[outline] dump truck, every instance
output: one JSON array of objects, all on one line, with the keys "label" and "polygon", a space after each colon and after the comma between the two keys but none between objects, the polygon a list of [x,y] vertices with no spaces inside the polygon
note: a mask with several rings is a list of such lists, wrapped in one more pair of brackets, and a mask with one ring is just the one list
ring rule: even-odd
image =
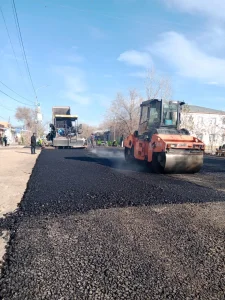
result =
[{"label": "dump truck", "polygon": [[140,161],[145,161],[152,170],[157,173],[194,173],[199,172],[203,164],[203,159],[205,146],[203,142],[194,136],[190,135],[189,131],[184,128],[180,129],[180,119],[182,107],[185,103],[177,101],[167,101],[155,99],[151,99],[143,102],[140,106],[140,118],[138,130],[128,136],[124,141],[125,153],[125,159],[127,162]]},{"label": "dump truck", "polygon": [[52,108],[52,122],[50,125],[51,130],[48,136],[48,140],[51,140],[52,142],[53,147],[58,148],[84,148],[85,146],[84,139],[80,138],[80,136],[79,136],[82,132],[82,124],[78,125],[78,116],[76,115],[71,115],[69,106],[57,106],[53,107]]}]

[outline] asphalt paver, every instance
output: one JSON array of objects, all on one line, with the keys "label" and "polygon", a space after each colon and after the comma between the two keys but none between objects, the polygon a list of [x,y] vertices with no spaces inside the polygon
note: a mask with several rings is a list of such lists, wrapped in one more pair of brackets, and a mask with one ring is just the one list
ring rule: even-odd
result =
[{"label": "asphalt paver", "polygon": [[17,211],[0,221],[1,229],[10,229],[10,239],[4,261],[0,283],[0,294],[3,299],[111,299],[144,299],[225,299],[225,234],[224,227],[215,227],[211,223],[200,220],[197,215],[197,205],[203,206],[210,202],[220,203],[225,201],[225,192],[201,186],[179,179],[137,170],[123,169],[120,158],[100,157],[88,150],[70,150],[42,151],[32,174],[25,193]]}]

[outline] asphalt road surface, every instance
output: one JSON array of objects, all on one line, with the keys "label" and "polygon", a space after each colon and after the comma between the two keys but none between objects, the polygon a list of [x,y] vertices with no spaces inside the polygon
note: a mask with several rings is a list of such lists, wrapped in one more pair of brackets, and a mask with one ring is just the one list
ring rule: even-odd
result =
[{"label": "asphalt road surface", "polygon": [[204,167],[198,175],[160,175],[152,174],[141,165],[127,166],[124,162],[121,150],[96,149],[91,152],[87,150],[45,150],[40,154],[24,196],[17,212],[0,221],[0,229],[10,229],[10,239],[3,266],[0,284],[0,294],[3,299],[62,299],[110,299],[126,300],[141,299],[225,299],[225,223],[224,219],[225,207],[225,159],[206,157]]}]

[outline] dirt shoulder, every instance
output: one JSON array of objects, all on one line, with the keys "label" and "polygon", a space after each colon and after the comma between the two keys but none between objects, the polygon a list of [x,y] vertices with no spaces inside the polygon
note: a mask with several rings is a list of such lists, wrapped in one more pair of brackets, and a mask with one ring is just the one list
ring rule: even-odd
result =
[{"label": "dirt shoulder", "polygon": [[[38,149],[36,155],[30,155],[30,148],[13,147],[15,148],[1,148],[0,151],[0,214],[0,218],[4,217],[4,213],[5,214],[12,212],[17,208],[17,204],[20,202],[25,190],[33,168],[40,152]],[[3,236],[0,237],[0,261],[5,251],[5,246],[7,242],[8,238],[7,232],[4,232]]]}]

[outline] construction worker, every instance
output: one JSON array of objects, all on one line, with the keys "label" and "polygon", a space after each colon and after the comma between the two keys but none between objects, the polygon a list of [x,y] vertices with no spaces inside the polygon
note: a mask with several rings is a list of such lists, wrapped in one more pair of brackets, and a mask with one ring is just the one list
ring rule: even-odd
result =
[{"label": "construction worker", "polygon": [[35,154],[36,142],[36,137],[34,132],[33,135],[31,137],[31,154]]},{"label": "construction worker", "polygon": [[3,141],[6,147],[7,145],[7,136],[5,135],[3,139]]},{"label": "construction worker", "polygon": [[91,137],[91,147],[94,148],[94,134],[92,132]]}]

